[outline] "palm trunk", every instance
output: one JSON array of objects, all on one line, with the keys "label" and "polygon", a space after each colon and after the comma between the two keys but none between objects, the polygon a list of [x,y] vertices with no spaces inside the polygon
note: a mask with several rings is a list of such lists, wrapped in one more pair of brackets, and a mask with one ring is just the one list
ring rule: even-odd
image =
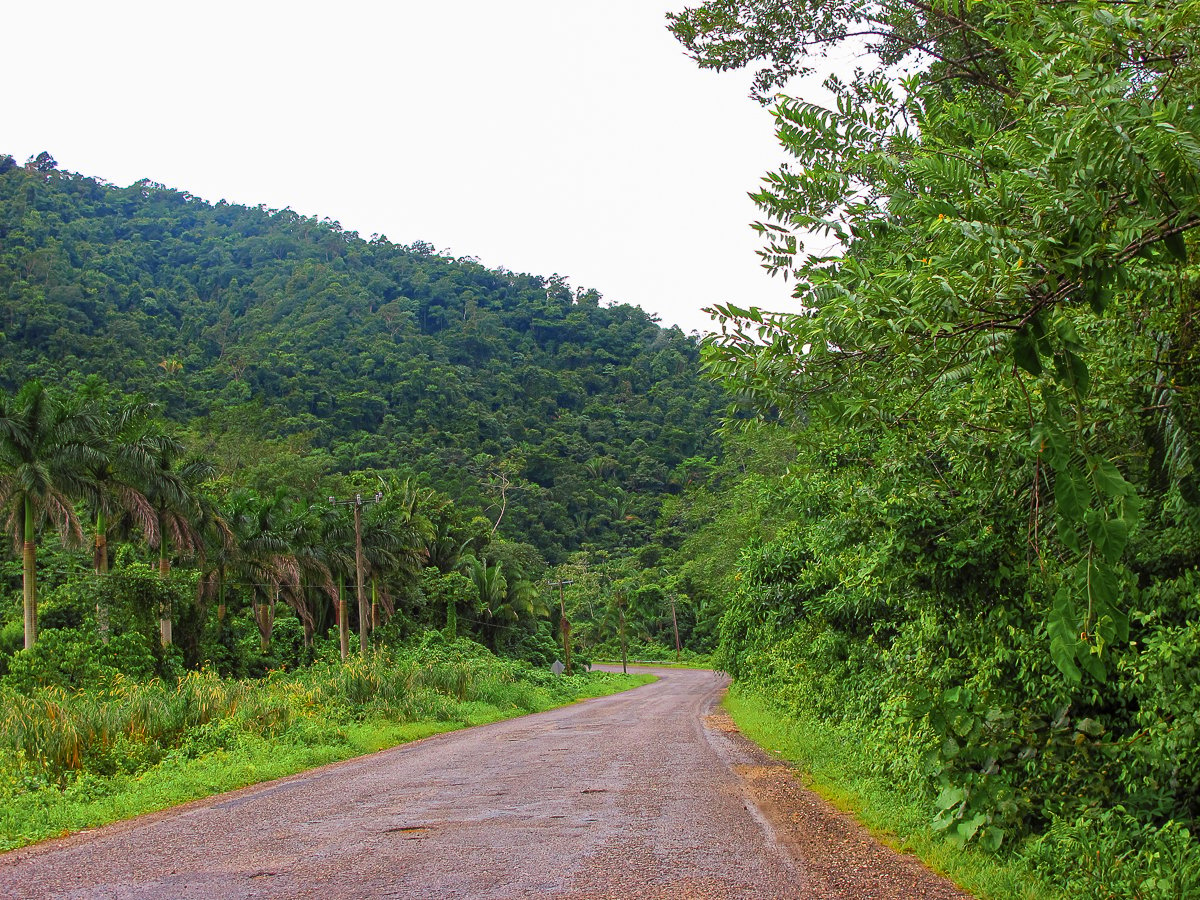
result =
[{"label": "palm trunk", "polygon": [[373,631],[380,626],[379,607],[377,593],[377,581],[374,575],[371,579],[371,626]]},{"label": "palm trunk", "polygon": [[368,635],[369,622],[368,618],[369,612],[366,599],[364,580],[364,568],[365,564],[362,547],[361,528],[361,501],[354,506],[356,545],[355,549],[356,563],[356,581],[359,621],[360,650],[363,656],[367,654],[369,642]]},{"label": "palm trunk", "polygon": [[[172,612],[169,599],[160,605],[160,643],[164,649],[172,645]],[[167,541],[165,525],[160,518],[160,534],[159,561],[158,565],[160,577],[164,580],[169,579],[171,563],[167,551]]]},{"label": "palm trunk", "polygon": [[337,607],[340,650],[341,659],[345,661],[349,654],[349,624],[345,600],[344,583],[343,579],[339,578]]},{"label": "palm trunk", "polygon": [[452,641],[456,639],[457,635],[457,618],[456,601],[452,596],[447,599],[446,623],[445,632],[447,639]]},{"label": "palm trunk", "polygon": [[276,599],[278,592],[277,585],[273,590],[269,600],[264,603],[256,604],[254,612],[257,626],[260,632],[260,647],[263,654],[268,653],[270,649],[275,615]]},{"label": "palm trunk", "polygon": [[26,649],[32,648],[36,642],[37,628],[36,593],[36,554],[33,509],[31,501],[27,496],[24,501],[23,585],[24,645]]},{"label": "palm trunk", "polygon": [[[96,527],[94,541],[94,572],[99,576],[107,575],[109,568],[106,534],[106,521],[104,513],[101,508],[96,514]],[[98,599],[95,607],[98,633],[102,642],[106,645],[109,641],[110,629],[108,611],[102,600]]]}]

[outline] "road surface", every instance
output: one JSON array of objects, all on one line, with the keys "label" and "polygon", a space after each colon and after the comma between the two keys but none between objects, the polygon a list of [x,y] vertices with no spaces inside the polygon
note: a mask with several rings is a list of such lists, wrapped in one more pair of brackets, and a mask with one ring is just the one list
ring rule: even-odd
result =
[{"label": "road surface", "polygon": [[670,898],[957,898],[964,896],[908,858],[879,846],[851,822],[802,789],[786,768],[738,735],[727,716],[715,706],[727,682],[708,671],[655,670],[661,680],[629,692],[544,713],[443,735],[0,856],[0,897],[201,900],[233,898],[503,898],[536,897],[638,900]]}]

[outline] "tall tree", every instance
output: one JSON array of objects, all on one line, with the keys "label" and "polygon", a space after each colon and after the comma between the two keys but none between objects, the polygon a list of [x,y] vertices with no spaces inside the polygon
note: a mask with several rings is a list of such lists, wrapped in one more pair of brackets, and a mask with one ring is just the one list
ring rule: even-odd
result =
[{"label": "tall tree", "polygon": [[[106,575],[109,570],[109,533],[115,517],[125,534],[137,528],[147,535],[157,535],[158,520],[153,508],[143,489],[149,478],[159,428],[151,419],[155,406],[139,400],[126,398],[113,403],[109,393],[93,381],[84,387],[82,394],[93,409],[98,423],[96,443],[99,454],[89,473],[87,497],[93,520],[93,567],[97,575]],[[107,641],[107,611],[98,603],[96,611],[98,629],[103,640]]]},{"label": "tall tree", "polygon": [[95,443],[97,424],[95,417],[77,404],[69,404],[50,394],[40,382],[31,381],[14,395],[0,395],[0,506],[7,514],[7,525],[23,552],[24,645],[28,649],[36,643],[37,629],[36,540],[43,523],[51,523],[64,538],[82,542],[82,530],[72,502],[84,496],[90,485],[90,476],[103,458]]},{"label": "tall tree", "polygon": [[[202,493],[201,484],[212,474],[212,465],[203,459],[183,459],[185,447],[168,434],[155,435],[150,456],[151,465],[146,472],[145,493],[153,508],[157,525],[154,534],[147,534],[148,544],[158,551],[159,576],[165,579],[171,574],[172,550],[181,553],[197,553],[203,550],[203,527],[206,520],[215,520],[220,517],[212,502]],[[160,610],[160,638],[163,648],[172,644],[172,610],[165,607]]]},{"label": "tall tree", "polygon": [[[1194,290],[1183,275],[1187,233],[1200,224],[1200,109],[1193,101],[1200,79],[1200,19],[1193,4],[1018,3],[804,3],[711,3],[673,18],[673,30],[704,64],[724,68],[766,58],[764,89],[801,66],[803,53],[859,29],[879,36],[879,63],[846,82],[831,79],[835,109],[780,95],[774,109],[781,141],[797,162],[769,176],[755,198],[766,214],[764,261],[796,279],[796,313],[718,306],[724,330],[709,346],[709,366],[737,395],[768,417],[827,422],[837,429],[889,426],[935,444],[944,470],[978,469],[981,483],[1012,475],[1014,489],[1031,511],[1031,546],[1050,566],[1045,626],[1054,663],[1074,682],[1084,669],[1103,679],[1105,649],[1129,635],[1120,597],[1131,578],[1121,559],[1141,512],[1131,473],[1141,463],[1119,426],[1133,418],[1127,385],[1145,385],[1136,402],[1173,430],[1176,448],[1196,442],[1180,431],[1179,401],[1167,372],[1192,357],[1162,350],[1186,344],[1194,328]],[[805,253],[804,241],[831,240],[833,249]]]}]

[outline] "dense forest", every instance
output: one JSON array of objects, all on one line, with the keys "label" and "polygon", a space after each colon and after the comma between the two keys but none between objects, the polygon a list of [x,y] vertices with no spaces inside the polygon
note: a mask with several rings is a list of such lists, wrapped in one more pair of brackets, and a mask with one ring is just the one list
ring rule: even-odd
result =
[{"label": "dense forest", "polygon": [[[683,538],[662,505],[712,464],[719,447],[711,426],[720,390],[699,378],[699,343],[632,306],[602,303],[598,292],[439,255],[429,246],[401,247],[284,211],[212,203],[148,181],[124,189],[59,169],[49,152],[21,164],[0,156],[0,294],[3,298],[0,368],[0,495],[21,559],[5,564],[4,583],[24,604],[5,608],[0,670],[26,664],[10,654],[24,646],[51,669],[32,681],[80,683],[81,675],[59,670],[62,655],[90,654],[105,665],[162,673],[208,665],[238,676],[311,661],[328,645],[344,658],[351,648],[443,629],[544,665],[562,652],[563,613],[574,619],[576,654],[624,635],[642,644],[708,646],[715,639],[717,606],[699,609],[662,563]],[[134,640],[136,661],[116,664],[113,646]]]},{"label": "dense forest", "polygon": [[505,533],[534,545],[554,563],[583,546],[606,549],[650,542],[662,498],[687,483],[691,463],[716,454],[711,424],[720,392],[697,377],[698,342],[633,306],[604,303],[596,290],[571,289],[563,279],[489,270],[471,259],[447,259],[428,246],[398,247],[379,235],[365,240],[330,221],[302,217],[292,212],[209,202],[147,180],[123,189],[59,169],[48,152],[22,166],[5,156],[0,177],[0,387],[12,391],[33,377],[71,389],[93,375],[118,392],[143,396],[190,433],[192,449],[210,456],[224,475],[266,491],[283,483],[310,492],[324,474],[375,470],[410,475],[498,518],[501,488],[521,501],[504,507]]},{"label": "dense forest", "polygon": [[[748,416],[740,441],[777,450],[738,470],[725,465],[725,484],[685,498],[699,527],[681,556],[727,599],[718,656],[740,682],[802,728],[839,735],[836,746],[860,747],[863,772],[915,798],[949,840],[1025,860],[1077,897],[1180,897],[1200,895],[1200,467],[1200,288],[1194,230],[1200,223],[1200,9],[1193,3],[1023,2],[822,4],[711,2],[671,17],[671,30],[701,67],[756,69],[753,94],[770,105],[789,164],[766,176],[755,196],[763,212],[763,263],[794,280],[793,306],[781,313],[725,305],[706,363]],[[865,34],[874,51],[854,73],[828,79],[829,107],[778,93],[821,52],[849,50]]]},{"label": "dense forest", "polygon": [[[1200,288],[1194,230],[1200,223],[1200,6],[1161,2],[713,2],[670,16],[670,30],[703,68],[757,67],[752,94],[769,107],[790,162],[759,185],[763,263],[795,286],[789,312],[719,306],[720,332],[701,341],[557,278],[513,274],[284,211],[211,203],[148,181],[124,189],[60,170],[50,155],[0,162],[0,499],[18,552],[0,563],[6,599],[0,631],[0,691],[16,705],[123,676],[169,681],[204,665],[227,679],[328,664],[393,646],[434,646],[466,636],[522,665],[545,667],[569,630],[579,662],[630,643],[649,655],[707,653],[781,722],[835,740],[871,780],[912,806],[938,841],[1012,862],[1074,896],[1180,898],[1200,893]],[[855,74],[828,79],[829,109],[780,93],[816,54],[868,35],[876,43]],[[0,753],[36,747],[28,733],[0,720]]]}]

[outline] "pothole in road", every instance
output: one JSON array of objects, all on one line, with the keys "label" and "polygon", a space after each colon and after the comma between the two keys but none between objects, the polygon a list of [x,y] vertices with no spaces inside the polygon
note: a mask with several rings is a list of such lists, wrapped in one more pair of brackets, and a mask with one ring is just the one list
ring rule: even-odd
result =
[{"label": "pothole in road", "polygon": [[399,834],[404,837],[409,839],[418,837],[429,832],[430,830],[429,826],[423,826],[416,825],[412,826],[401,826],[391,827],[383,830],[383,833],[392,834]]}]

